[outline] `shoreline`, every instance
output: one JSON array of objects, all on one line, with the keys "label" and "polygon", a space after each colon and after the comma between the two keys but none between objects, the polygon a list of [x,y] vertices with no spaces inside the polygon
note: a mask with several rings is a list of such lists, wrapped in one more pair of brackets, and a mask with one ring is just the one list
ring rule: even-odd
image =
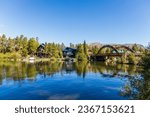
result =
[{"label": "shoreline", "polygon": [[114,61],[113,63],[113,61],[109,62],[105,61],[93,61],[89,60],[81,61],[76,60],[76,58],[73,58],[69,60],[68,58],[36,58],[36,56],[34,60],[30,60],[29,58],[23,59],[16,59],[18,60],[10,59],[0,59],[1,62],[25,62],[29,63],[42,62],[74,62],[72,63],[77,62],[90,62],[94,63],[95,62],[104,63],[108,65],[117,65],[115,64],[129,65],[142,66],[144,65],[135,64],[127,63],[129,62],[123,63],[119,63]]}]

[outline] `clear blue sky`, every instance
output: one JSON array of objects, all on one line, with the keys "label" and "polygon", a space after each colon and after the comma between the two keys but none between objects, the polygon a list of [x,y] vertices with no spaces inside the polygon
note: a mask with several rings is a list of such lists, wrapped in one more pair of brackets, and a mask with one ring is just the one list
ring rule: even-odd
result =
[{"label": "clear blue sky", "polygon": [[28,37],[39,37],[39,42],[53,42],[60,43],[64,42],[67,46],[70,42],[73,43],[80,43],[86,40],[88,44],[92,42],[109,43],[138,43],[146,45],[150,42],[150,0],[0,0],[0,34],[4,33],[9,36],[14,37],[22,34]]}]

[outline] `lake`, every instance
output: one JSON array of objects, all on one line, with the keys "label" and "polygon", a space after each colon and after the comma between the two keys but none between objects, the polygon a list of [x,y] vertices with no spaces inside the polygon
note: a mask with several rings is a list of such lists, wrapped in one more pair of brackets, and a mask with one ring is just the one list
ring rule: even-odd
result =
[{"label": "lake", "polygon": [[17,63],[11,62],[0,62],[0,99],[3,100],[10,100],[8,99],[15,100],[117,100],[140,99],[146,99],[149,94],[145,95],[145,92],[142,92],[143,88],[147,88],[143,77],[141,72],[141,68],[137,66],[127,65],[117,64],[119,65],[114,65],[98,62],[93,63],[85,62],[78,62],[74,63],[68,62],[47,62],[25,63],[21,62]]}]

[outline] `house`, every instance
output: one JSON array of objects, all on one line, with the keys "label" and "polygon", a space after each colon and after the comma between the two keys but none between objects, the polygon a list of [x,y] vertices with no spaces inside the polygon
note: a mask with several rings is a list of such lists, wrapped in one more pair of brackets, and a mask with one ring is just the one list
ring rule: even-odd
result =
[{"label": "house", "polygon": [[68,57],[75,58],[75,57],[77,50],[73,48],[69,47],[65,47],[67,48],[63,49],[63,57]]}]

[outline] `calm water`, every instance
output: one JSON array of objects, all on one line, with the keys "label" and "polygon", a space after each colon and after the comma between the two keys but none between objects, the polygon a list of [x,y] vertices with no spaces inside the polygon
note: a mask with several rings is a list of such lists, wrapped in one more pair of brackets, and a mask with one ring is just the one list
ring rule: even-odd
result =
[{"label": "calm water", "polygon": [[[142,96],[139,88],[141,86],[140,82],[144,79],[141,77],[140,68],[135,66],[123,65],[107,65],[103,63],[84,63],[86,62],[78,63],[53,63],[49,62],[27,63],[18,63],[4,62],[0,62],[0,99],[14,99],[12,100],[18,99],[22,100],[23,99],[45,99],[43,100],[62,99],[66,100],[69,99],[77,100],[88,99],[97,100],[101,99],[108,100],[117,99],[121,100],[128,99],[146,99],[145,95],[145,91]],[[141,95],[143,98],[140,98]]]}]

